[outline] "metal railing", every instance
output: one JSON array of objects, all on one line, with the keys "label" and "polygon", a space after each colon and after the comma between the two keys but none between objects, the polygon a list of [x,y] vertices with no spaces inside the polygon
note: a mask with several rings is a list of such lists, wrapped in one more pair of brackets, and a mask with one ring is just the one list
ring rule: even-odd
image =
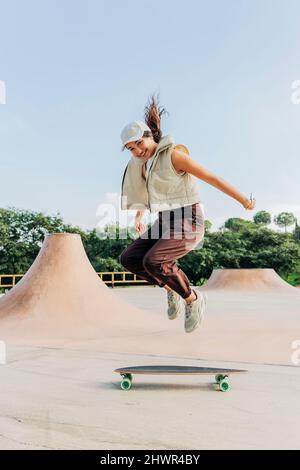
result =
[{"label": "metal railing", "polygon": [[[0,277],[0,288],[10,288],[15,286],[18,281],[15,279],[19,278],[21,278],[25,275],[21,274],[1,274]],[[8,280],[10,280],[10,282],[6,281],[5,283],[6,278]],[[17,279],[19,280],[21,279]]]},{"label": "metal railing", "polygon": [[[140,284],[151,285],[149,282],[143,279],[138,279],[137,275],[133,273],[124,271],[125,272],[97,272],[97,274],[105,284],[112,286],[120,284],[128,284],[133,285]],[[0,274],[0,288],[10,288],[14,287],[17,283],[25,274]],[[104,278],[109,277],[109,280]],[[130,279],[127,278],[130,277]]]},{"label": "metal railing", "polygon": [[[116,284],[120,284],[129,283],[134,285],[137,284],[150,284],[149,282],[143,279],[138,279],[136,274],[129,272],[123,271],[125,272],[99,272],[97,273],[101,279],[105,284],[110,284],[113,288],[115,283]],[[111,279],[106,281],[103,277],[107,275],[111,277]],[[131,279],[128,279],[128,276],[131,276]]]}]

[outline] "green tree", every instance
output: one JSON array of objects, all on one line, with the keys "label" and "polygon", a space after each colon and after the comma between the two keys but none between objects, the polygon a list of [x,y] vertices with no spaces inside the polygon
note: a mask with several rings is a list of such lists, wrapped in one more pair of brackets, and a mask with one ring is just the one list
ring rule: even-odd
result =
[{"label": "green tree", "polygon": [[251,228],[251,227],[255,228],[255,224],[251,221],[240,218],[230,218],[225,221],[224,226],[227,229],[236,232],[243,231],[244,229]]},{"label": "green tree", "polygon": [[[100,230],[94,229],[89,232],[84,238],[83,244],[88,257],[91,263],[96,271],[123,271],[124,269],[119,260],[122,251],[131,243],[131,239],[127,238],[119,238],[120,230],[119,225],[114,226],[106,226]],[[112,263],[113,258],[116,263]],[[104,262],[108,259],[107,263]]]},{"label": "green tree", "polygon": [[300,226],[298,224],[297,219],[296,221],[295,228],[293,232],[293,235],[296,242],[300,243]]},{"label": "green tree", "polygon": [[285,228],[285,232],[287,231],[287,227],[295,223],[296,221],[296,219],[293,213],[283,212],[274,217],[274,223],[280,227],[284,227]]},{"label": "green tree", "polygon": [[296,269],[299,262],[300,253],[300,249],[299,245],[295,243],[291,234],[278,233],[265,227],[260,227],[258,230],[243,234],[243,237],[247,239],[247,251],[241,259],[240,264],[240,268],[273,268],[281,275],[286,275]]},{"label": "green tree", "polygon": [[253,217],[254,223],[258,225],[267,225],[271,223],[271,214],[265,211],[258,211]]},{"label": "green tree", "polygon": [[204,222],[205,231],[206,233],[210,232],[212,225],[212,223],[208,220],[205,219]]},{"label": "green tree", "polygon": [[71,225],[65,224],[59,214],[52,216],[46,216],[42,213],[19,209],[11,207],[6,209],[0,207],[0,274],[12,274],[23,273],[27,271],[36,257],[41,247],[46,234],[57,232],[67,232],[78,233],[84,237],[84,232],[78,227],[72,227]]},{"label": "green tree", "polygon": [[[273,268],[283,277],[293,283],[297,282],[300,270],[300,255],[299,228],[297,224],[293,233],[279,233],[266,227],[262,224],[238,218],[231,218],[226,221],[224,229],[214,232],[206,229],[203,244],[200,248],[194,250],[178,260],[178,264],[185,272],[193,284],[200,285],[209,277],[214,268]],[[27,271],[39,252],[46,234],[60,232],[78,233],[81,237],[88,257],[92,265],[97,272],[110,271],[123,271],[124,267],[120,264],[120,255],[136,235],[131,227],[121,229],[118,224],[110,224],[100,230],[94,229],[86,232],[77,227],[65,224],[59,215],[47,216],[39,212],[32,212],[12,208],[0,209],[0,274],[21,274]],[[208,222],[207,227],[211,227]]]}]

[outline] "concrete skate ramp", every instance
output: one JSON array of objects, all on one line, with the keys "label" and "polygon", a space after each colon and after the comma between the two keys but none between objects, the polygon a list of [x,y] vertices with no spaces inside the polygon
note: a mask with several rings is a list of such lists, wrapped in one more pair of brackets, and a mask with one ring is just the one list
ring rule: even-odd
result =
[{"label": "concrete skate ramp", "polygon": [[227,290],[240,292],[241,291],[259,291],[272,291],[280,293],[287,291],[290,293],[295,292],[299,293],[296,288],[287,283],[278,275],[274,269],[263,268],[254,269],[214,269],[210,277],[207,281],[201,288],[201,290],[222,290],[227,291]]},{"label": "concrete skate ramp", "polygon": [[[167,295],[165,290],[151,286],[143,286],[111,289],[104,284],[94,270],[85,252],[80,236],[76,234],[59,233],[46,236],[44,243],[34,263],[17,285],[0,299],[0,339],[6,342],[9,356],[11,344],[61,348],[95,350],[107,353],[122,353],[125,360],[129,354],[140,355],[144,354],[151,355],[155,364],[155,357],[161,355],[170,357],[290,364],[295,340],[300,340],[300,289],[286,288],[280,290],[281,295],[274,295],[278,288],[249,290],[241,289],[239,283],[235,283],[235,289],[206,289],[209,297],[208,309],[201,325],[192,333],[187,334],[184,330],[184,312],[178,319],[170,321],[167,316]],[[197,289],[201,291],[205,286]]]},{"label": "concrete skate ramp", "polygon": [[141,333],[152,334],[161,329],[162,322],[157,319],[152,319],[145,312],[119,300],[99,277],[93,268],[85,252],[80,235],[64,233],[54,233],[46,236],[42,247],[32,266],[14,288],[0,298],[0,338],[13,337],[25,343],[27,338],[38,340],[39,344],[48,344],[52,341],[100,338],[104,336],[140,335]]}]

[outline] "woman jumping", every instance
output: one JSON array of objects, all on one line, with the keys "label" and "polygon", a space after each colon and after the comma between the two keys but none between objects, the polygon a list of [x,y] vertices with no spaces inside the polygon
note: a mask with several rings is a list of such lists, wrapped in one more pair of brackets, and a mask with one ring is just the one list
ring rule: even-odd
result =
[{"label": "woman jumping", "polygon": [[[141,235],[130,244],[121,254],[119,258],[122,265],[129,271],[148,281],[166,289],[168,301],[168,319],[175,319],[185,310],[185,332],[193,332],[202,320],[207,304],[207,295],[191,288],[187,277],[175,261],[195,248],[203,241],[205,228],[203,212],[196,177],[222,191],[238,201],[245,209],[252,210],[255,206],[255,199],[249,199],[228,183],[209,171],[192,159],[184,145],[176,145],[171,135],[162,136],[161,117],[167,110],[158,106],[158,102],[153,95],[145,109],[144,122],[134,121],[126,125],[121,132],[122,150],[126,149],[131,152],[131,158],[125,170],[122,181],[121,198],[121,208],[127,210],[138,209],[135,218],[135,228]],[[147,208],[152,212],[158,212],[158,218],[147,231],[141,221]]]}]

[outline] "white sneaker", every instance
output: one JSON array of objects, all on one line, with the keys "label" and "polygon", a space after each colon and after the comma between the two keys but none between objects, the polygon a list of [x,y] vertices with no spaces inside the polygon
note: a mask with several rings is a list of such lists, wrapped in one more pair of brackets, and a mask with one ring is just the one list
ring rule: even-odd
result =
[{"label": "white sneaker", "polygon": [[172,320],[176,318],[182,313],[183,313],[185,307],[184,306],[185,301],[183,299],[178,293],[172,290],[167,292],[168,304],[168,317],[171,321]]},{"label": "white sneaker", "polygon": [[208,298],[206,293],[201,292],[193,290],[197,297],[195,300],[189,303],[185,303],[185,332],[189,333],[195,330],[202,320],[207,306],[207,302]]}]

